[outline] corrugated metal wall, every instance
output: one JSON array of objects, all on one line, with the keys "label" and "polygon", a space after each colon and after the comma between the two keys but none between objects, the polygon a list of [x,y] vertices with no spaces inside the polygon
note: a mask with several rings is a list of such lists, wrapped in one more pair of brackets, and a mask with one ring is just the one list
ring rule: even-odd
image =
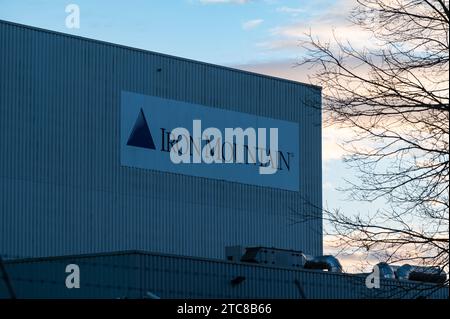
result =
[{"label": "corrugated metal wall", "polygon": [[[414,282],[401,282],[397,280],[382,280],[379,289],[368,289],[365,285],[365,276],[329,273],[321,271],[281,268],[223,261],[144,253],[130,253],[103,254],[95,256],[77,256],[34,260],[12,261],[5,264],[12,281],[13,287],[18,298],[146,298],[147,292],[165,299],[170,298],[188,299],[193,298],[253,298],[332,299],[413,298],[423,297],[430,298],[448,298],[448,286],[440,287],[436,285]],[[66,274],[65,269],[68,264],[77,264],[80,269],[80,289],[67,289],[65,285]],[[0,298],[9,298],[4,284],[0,279]],[[246,277],[241,283],[233,285],[231,281],[238,276]]]},{"label": "corrugated metal wall", "polygon": [[[204,257],[222,257],[225,245],[257,245],[302,250],[315,256],[322,253],[322,223],[319,210],[310,207],[309,202],[320,208],[322,199],[321,162],[321,113],[316,107],[320,106],[320,88],[230,69],[23,26],[0,21],[0,253],[7,257],[45,256],[135,249]],[[120,166],[119,119],[120,95],[122,90],[195,103],[300,123],[300,192],[294,192]],[[319,219],[292,225],[291,219],[293,212],[315,214]]]}]

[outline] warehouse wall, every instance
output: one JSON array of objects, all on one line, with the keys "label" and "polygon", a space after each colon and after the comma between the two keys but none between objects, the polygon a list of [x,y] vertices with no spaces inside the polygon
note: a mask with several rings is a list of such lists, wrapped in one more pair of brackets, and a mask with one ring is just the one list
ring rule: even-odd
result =
[{"label": "warehouse wall", "polygon": [[[281,298],[304,299],[363,299],[386,298],[406,299],[417,298],[448,298],[448,286],[393,280],[381,280],[379,289],[368,289],[365,285],[365,275],[336,274],[320,271],[284,268],[214,260],[134,252],[28,260],[19,260],[5,263],[17,298],[148,298],[148,292],[163,299],[172,298],[188,299],[195,298],[262,298],[266,299]],[[80,274],[80,289],[66,289],[65,282],[67,274],[65,270],[68,264],[75,264],[79,266]],[[8,292],[0,279],[0,298],[8,298]],[[232,280],[238,276],[245,278],[238,284],[232,284]]]},{"label": "warehouse wall", "polygon": [[[321,162],[321,128],[320,89],[316,87],[120,46],[47,31],[0,21],[0,253],[7,258],[72,254],[135,249],[202,257],[222,257],[225,245],[240,244],[244,246],[258,245],[301,250],[317,256],[322,253],[322,224],[320,210],[310,206],[322,207]],[[300,163],[300,191],[296,192],[162,172],[120,166],[120,95],[122,90],[290,121],[299,123]],[[307,214],[318,217],[308,222],[292,225],[292,214]]]}]

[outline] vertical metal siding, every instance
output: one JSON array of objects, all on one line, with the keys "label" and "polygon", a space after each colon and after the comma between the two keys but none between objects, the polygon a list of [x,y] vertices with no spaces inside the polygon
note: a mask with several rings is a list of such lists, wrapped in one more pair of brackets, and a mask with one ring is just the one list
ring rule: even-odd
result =
[{"label": "vertical metal siding", "polygon": [[[320,106],[320,89],[310,86],[167,56],[35,29],[0,21],[0,253],[8,257],[43,256],[135,249],[205,257],[222,257],[225,245],[263,245],[302,250],[310,254],[322,254],[322,228],[321,219],[295,225],[290,224],[291,211],[321,214],[304,203],[306,198],[320,208],[322,199],[321,162],[321,113],[307,105]],[[157,96],[300,123],[300,193],[196,177],[130,168],[120,166],[119,125],[120,94],[124,90]]]}]

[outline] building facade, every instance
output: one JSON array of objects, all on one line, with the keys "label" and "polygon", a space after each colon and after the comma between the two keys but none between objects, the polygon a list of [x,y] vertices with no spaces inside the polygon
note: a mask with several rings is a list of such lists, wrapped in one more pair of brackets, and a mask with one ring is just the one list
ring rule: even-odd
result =
[{"label": "building facade", "polygon": [[[232,245],[275,247],[302,251],[311,255],[322,255],[321,100],[321,88],[285,80],[49,31],[7,22],[0,20],[0,253],[4,258],[41,257],[132,250],[211,258],[223,258],[224,247]],[[277,126],[280,131],[277,174],[263,176],[256,174],[259,165],[175,166],[169,162],[169,153],[163,150],[166,141],[163,129],[173,129],[175,125],[188,124],[194,119],[204,120],[205,125],[247,127],[264,124],[267,128]],[[292,223],[304,217],[308,215],[308,222]]]}]

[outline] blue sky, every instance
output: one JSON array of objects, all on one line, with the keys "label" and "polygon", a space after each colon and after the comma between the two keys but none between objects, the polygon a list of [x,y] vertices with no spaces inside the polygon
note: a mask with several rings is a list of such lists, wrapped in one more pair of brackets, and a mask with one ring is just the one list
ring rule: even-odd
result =
[{"label": "blue sky", "polygon": [[[0,19],[83,36],[217,64],[230,66],[304,82],[308,82],[308,76],[312,71],[305,68],[293,68],[294,63],[300,59],[302,52],[298,44],[303,37],[303,33],[310,31],[322,39],[331,38],[333,28],[342,39],[350,38],[356,46],[366,44],[366,37],[361,33],[352,31],[346,18],[355,1],[349,0],[172,0],[134,0],[130,1],[116,0],[74,0],[70,1],[50,0],[0,0]],[[367,211],[382,207],[382,203],[375,205],[348,202],[345,195],[334,189],[343,185],[343,178],[352,179],[353,172],[345,167],[341,160],[342,151],[337,144],[341,138],[349,137],[349,132],[333,129],[324,129],[324,202],[331,208],[342,208],[345,212]],[[65,6],[71,3],[77,4],[80,8],[81,18],[80,29],[68,29],[65,25]]]},{"label": "blue sky", "polygon": [[[74,0],[70,1],[50,0],[0,0],[0,18],[25,24],[66,32],[169,54],[220,64],[243,64],[291,58],[295,58],[298,54],[294,48],[273,50],[269,47],[271,41],[275,41],[278,28],[300,22],[306,27],[313,19],[318,19],[338,2],[334,0],[316,0],[312,1],[296,0],[172,0],[168,1],[156,0],[135,0],[131,1],[115,0]],[[79,5],[81,13],[81,28],[77,30],[65,28],[65,6],[71,3]]]}]

